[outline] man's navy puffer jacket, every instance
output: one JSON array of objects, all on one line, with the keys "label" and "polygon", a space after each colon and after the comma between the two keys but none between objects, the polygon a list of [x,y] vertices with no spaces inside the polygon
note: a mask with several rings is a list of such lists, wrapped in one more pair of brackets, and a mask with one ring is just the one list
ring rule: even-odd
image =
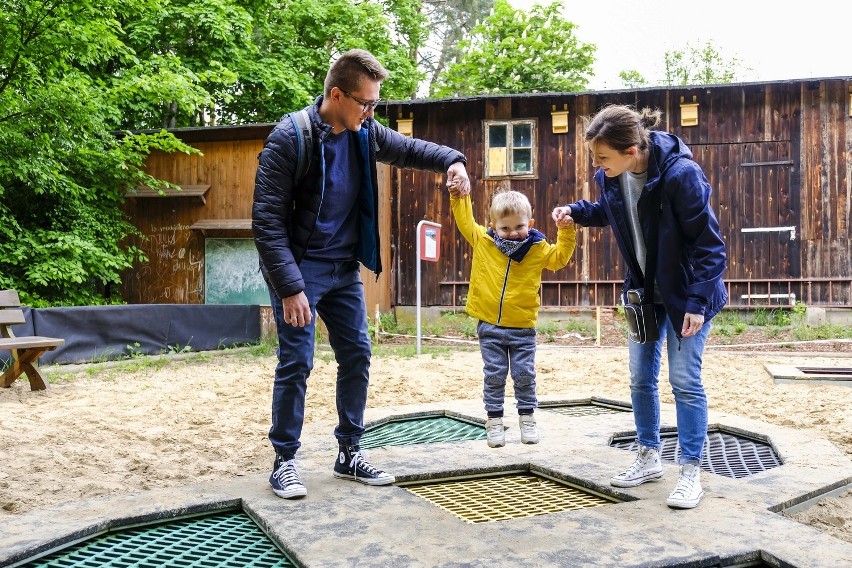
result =
[{"label": "man's navy puffer jacket", "polygon": [[[267,138],[261,154],[256,175],[252,216],[252,230],[264,276],[271,284],[279,298],[286,298],[304,291],[304,283],[298,266],[304,256],[322,206],[325,170],[324,165],[323,142],[331,133],[331,127],[322,121],[318,111],[323,97],[318,97],[313,106],[307,107],[313,130],[313,150],[308,171],[299,183],[293,184],[297,162],[297,140],[294,125],[288,116],[279,122]],[[452,148],[405,136],[369,118],[356,135],[364,173],[360,186],[358,198],[360,233],[356,259],[377,274],[381,274],[380,236],[378,230],[378,186],[376,161],[402,168],[444,172],[455,162],[466,163],[465,156]]]}]

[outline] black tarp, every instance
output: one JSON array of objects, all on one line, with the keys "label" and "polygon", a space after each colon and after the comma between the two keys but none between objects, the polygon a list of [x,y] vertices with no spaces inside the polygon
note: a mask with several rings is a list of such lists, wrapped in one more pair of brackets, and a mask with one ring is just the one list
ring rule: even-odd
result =
[{"label": "black tarp", "polygon": [[[185,350],[198,351],[214,350],[246,343],[256,343],[260,337],[260,309],[258,305],[204,305],[140,304],[134,305],[23,309],[28,323],[12,328],[16,336],[34,335],[63,338],[66,344],[53,351],[46,352],[39,360],[44,363],[84,363],[125,358],[132,354],[151,355]],[[7,361],[10,355],[8,351],[0,351],[0,360]]]}]

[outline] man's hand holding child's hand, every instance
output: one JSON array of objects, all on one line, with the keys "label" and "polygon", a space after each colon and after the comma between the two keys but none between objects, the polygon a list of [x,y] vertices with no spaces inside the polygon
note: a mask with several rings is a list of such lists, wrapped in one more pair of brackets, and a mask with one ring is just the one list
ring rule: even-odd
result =
[{"label": "man's hand holding child's hand", "polygon": [[469,194],[471,189],[470,180],[464,164],[460,162],[456,162],[451,165],[447,172],[447,180],[446,184],[452,196],[463,196]]}]

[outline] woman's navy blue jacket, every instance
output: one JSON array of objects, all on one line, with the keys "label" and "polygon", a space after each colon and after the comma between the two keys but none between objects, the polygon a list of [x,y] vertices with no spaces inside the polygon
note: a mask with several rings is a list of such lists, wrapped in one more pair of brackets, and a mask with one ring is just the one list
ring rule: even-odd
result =
[{"label": "woman's navy blue jacket", "polygon": [[[313,149],[309,168],[302,180],[295,184],[298,143],[293,123],[288,116],[279,122],[267,138],[259,159],[255,182],[252,216],[252,230],[264,276],[271,284],[280,299],[304,292],[304,282],[298,266],[304,256],[322,206],[325,181],[324,141],[331,133],[331,127],[322,121],[319,114],[321,96],[307,109],[313,130]],[[359,240],[356,251],[357,260],[378,275],[382,272],[378,223],[378,185],[376,165],[377,161],[403,168],[444,172],[455,162],[467,163],[464,155],[452,148],[405,136],[369,118],[364,122],[360,131],[350,135],[357,136],[363,174],[359,190]]]},{"label": "woman's navy blue jacket", "polygon": [[[678,136],[653,130],[651,137],[648,177],[638,203],[638,211],[641,228],[647,243],[652,223],[659,223],[656,285],[676,333],[680,333],[685,313],[703,315],[707,322],[724,306],[728,298],[722,275],[726,267],[726,248],[720,233],[719,224],[710,204],[711,187],[700,167],[692,160],[692,153]],[[594,177],[602,192],[597,202],[582,200],[570,205],[572,220],[582,226],[611,226],[618,246],[628,268],[623,290],[643,287],[642,271],[637,260],[618,177],[607,178],[599,168]],[[660,211],[652,211],[653,193],[663,191]]]}]

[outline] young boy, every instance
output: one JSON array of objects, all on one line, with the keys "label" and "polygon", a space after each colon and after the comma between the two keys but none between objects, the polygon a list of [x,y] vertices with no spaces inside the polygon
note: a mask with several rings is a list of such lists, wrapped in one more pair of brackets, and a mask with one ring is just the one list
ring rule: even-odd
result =
[{"label": "young boy", "polygon": [[575,248],[575,230],[569,215],[557,221],[557,244],[548,244],[543,234],[533,228],[532,210],[529,200],[517,191],[501,191],[494,195],[490,209],[491,227],[487,228],[475,223],[470,196],[450,186],[452,210],[459,232],[474,248],[466,310],[469,315],[479,320],[477,331],[484,367],[484,404],[487,415],[486,429],[489,448],[505,446],[503,411],[507,373],[511,371],[519,419],[522,444],[538,444],[539,436],[533,412],[537,405],[535,377],[536,325],[540,301],[539,293],[543,268],[555,271],[566,266]]}]

